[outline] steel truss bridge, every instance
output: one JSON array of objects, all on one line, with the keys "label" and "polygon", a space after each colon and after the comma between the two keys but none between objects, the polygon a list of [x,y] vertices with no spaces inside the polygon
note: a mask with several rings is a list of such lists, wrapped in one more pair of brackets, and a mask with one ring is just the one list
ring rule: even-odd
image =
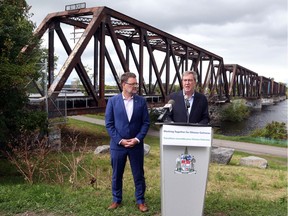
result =
[{"label": "steel truss bridge", "polygon": [[[121,93],[121,88],[119,76],[119,71],[123,72],[132,71],[138,75],[139,89],[139,94],[144,96],[150,104],[155,105],[164,104],[170,93],[182,87],[181,80],[181,74],[187,70],[195,70],[198,75],[198,90],[207,96],[209,103],[229,102],[232,97],[255,99],[284,96],[286,91],[286,86],[271,79],[261,76],[256,73],[237,64],[225,64],[222,57],[147,24],[111,9],[107,7],[82,8],[70,10],[48,14],[34,33],[40,40],[46,32],[48,35],[47,91],[38,88],[43,100],[47,102],[46,106],[49,111],[49,118],[61,115],[71,115],[103,112],[108,98],[106,79],[112,77],[117,91]],[[64,86],[73,70],[77,73],[85,91],[85,95],[80,97],[72,96],[62,94]],[[68,57],[55,77],[54,61],[56,41],[55,32]],[[92,80],[84,64],[85,51],[88,49],[93,50],[90,56],[93,61]],[[68,26],[73,29],[78,38],[73,46],[70,45],[65,32]],[[29,52],[33,46],[23,48],[23,52]],[[79,30],[83,32],[75,32]]]}]

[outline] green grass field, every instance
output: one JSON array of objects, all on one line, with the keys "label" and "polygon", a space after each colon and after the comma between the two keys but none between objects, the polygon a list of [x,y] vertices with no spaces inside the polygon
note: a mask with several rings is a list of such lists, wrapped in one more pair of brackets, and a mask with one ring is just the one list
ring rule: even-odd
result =
[{"label": "green grass field", "polygon": [[[69,127],[63,128],[63,144],[65,151],[59,152],[50,152],[33,177],[33,184],[28,184],[20,173],[5,159],[0,159],[0,215],[15,215],[19,216],[30,215],[48,215],[53,216],[68,215],[127,216],[146,215],[161,216],[160,169],[159,138],[147,136],[144,142],[151,146],[151,151],[145,158],[145,174],[147,183],[146,200],[150,210],[146,213],[138,212],[134,198],[134,185],[128,162],[124,177],[124,191],[123,206],[115,211],[108,211],[107,208],[111,201],[111,171],[109,154],[97,155],[93,154],[96,146],[108,144],[109,138],[103,126],[99,126],[74,120],[69,120]],[[210,164],[204,212],[204,216],[287,216],[287,158],[282,158],[266,156],[260,156],[268,160],[269,168],[263,169],[239,166],[239,158],[250,155],[246,153],[235,152],[229,165]],[[76,147],[72,152],[73,143]],[[71,138],[77,140],[71,143]]]}]

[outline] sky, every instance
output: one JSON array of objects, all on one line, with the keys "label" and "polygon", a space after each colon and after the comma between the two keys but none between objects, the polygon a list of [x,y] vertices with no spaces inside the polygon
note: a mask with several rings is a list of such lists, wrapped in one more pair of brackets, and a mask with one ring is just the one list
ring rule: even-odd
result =
[{"label": "sky", "polygon": [[[274,78],[276,82],[288,83],[287,29],[288,15],[287,0],[188,0],[143,0],[139,1],[131,0],[88,0],[84,1],[74,0],[51,0],[47,1],[31,0],[25,0],[31,7],[30,12],[34,14],[31,19],[38,27],[47,14],[65,10],[65,5],[85,2],[87,8],[101,6],[105,6],[166,32],[224,58],[224,64],[237,64],[250,70],[268,78]],[[63,57],[59,56],[59,64],[68,57],[63,53]]]}]

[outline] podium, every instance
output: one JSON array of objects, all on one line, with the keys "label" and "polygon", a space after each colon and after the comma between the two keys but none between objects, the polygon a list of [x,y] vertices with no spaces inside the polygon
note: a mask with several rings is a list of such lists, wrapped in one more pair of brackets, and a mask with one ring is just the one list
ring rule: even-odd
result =
[{"label": "podium", "polygon": [[211,147],[212,139],[212,126],[186,123],[161,123],[160,136],[160,148],[161,170],[161,216],[173,216],[177,215],[190,216],[202,216],[203,214],[204,205],[207,181]]}]

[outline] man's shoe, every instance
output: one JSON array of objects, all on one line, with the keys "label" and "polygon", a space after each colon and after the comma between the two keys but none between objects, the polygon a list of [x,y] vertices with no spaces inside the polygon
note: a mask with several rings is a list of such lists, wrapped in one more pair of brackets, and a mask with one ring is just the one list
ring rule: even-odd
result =
[{"label": "man's shoe", "polygon": [[142,212],[147,212],[148,210],[148,208],[146,204],[144,203],[142,204],[138,204],[138,209]]},{"label": "man's shoe", "polygon": [[114,202],[108,207],[108,210],[113,210],[119,207],[120,205],[120,203]]}]

